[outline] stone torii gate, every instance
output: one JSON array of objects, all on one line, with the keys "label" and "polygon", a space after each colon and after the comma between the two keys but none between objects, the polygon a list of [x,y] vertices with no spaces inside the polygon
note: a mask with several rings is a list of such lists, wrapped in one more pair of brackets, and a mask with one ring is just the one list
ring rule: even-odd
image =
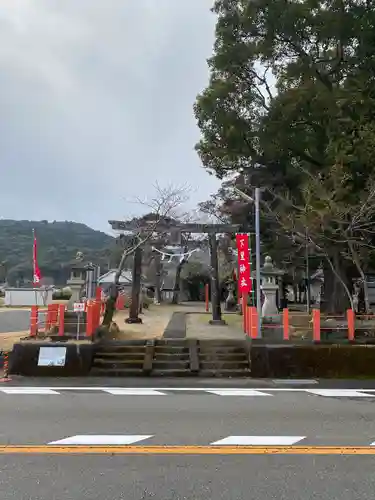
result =
[{"label": "stone torii gate", "polygon": [[[240,226],[231,224],[212,224],[190,223],[179,223],[163,220],[151,224],[145,221],[144,225],[139,225],[139,219],[137,222],[129,221],[122,221],[110,220],[109,223],[114,231],[135,231],[146,235],[150,232],[155,233],[159,233],[170,234],[174,240],[178,239],[181,233],[202,234],[207,234],[210,251],[211,284],[212,318],[209,324],[216,325],[222,325],[226,322],[222,319],[220,299],[220,291],[217,246],[217,234],[224,233],[234,233],[238,232]],[[134,261],[137,266],[141,266],[141,249],[140,249],[138,259],[136,255]],[[137,285],[136,277],[141,271],[134,268],[133,286]]]}]

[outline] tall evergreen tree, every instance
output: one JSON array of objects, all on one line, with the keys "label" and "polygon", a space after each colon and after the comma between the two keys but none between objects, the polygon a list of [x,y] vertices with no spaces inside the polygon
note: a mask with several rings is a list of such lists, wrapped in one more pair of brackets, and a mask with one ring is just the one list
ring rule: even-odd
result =
[{"label": "tall evergreen tree", "polygon": [[308,233],[308,242],[312,253],[321,257],[325,264],[326,296],[332,297],[327,308],[336,311],[346,309],[352,275],[362,275],[372,255],[373,241],[371,230],[364,225],[375,217],[374,190],[375,108],[375,0],[369,0],[252,0],[216,0],[213,10],[217,16],[216,37],[213,57],[209,60],[210,84],[197,99],[195,113],[203,136],[196,148],[205,167],[220,178],[236,172],[242,175],[244,190],[256,185],[265,188],[263,209],[286,234],[300,244]]}]

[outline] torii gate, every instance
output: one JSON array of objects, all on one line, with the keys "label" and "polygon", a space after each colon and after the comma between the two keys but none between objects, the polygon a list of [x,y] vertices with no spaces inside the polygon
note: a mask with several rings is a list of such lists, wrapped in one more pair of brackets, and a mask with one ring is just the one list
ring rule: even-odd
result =
[{"label": "torii gate", "polygon": [[[146,220],[144,225],[139,226],[139,221],[122,221],[110,220],[109,223],[114,231],[137,231],[144,234],[148,232],[159,233],[167,233],[175,235],[182,233],[203,234],[207,234],[209,243],[210,253],[211,279],[212,320],[210,320],[210,324],[217,325],[222,325],[226,322],[222,319],[220,299],[219,272],[218,267],[217,244],[216,235],[222,233],[234,233],[238,232],[240,226],[232,224],[212,224],[190,223],[180,223],[161,221],[154,223],[148,225]],[[135,256],[134,261],[137,265],[141,265],[141,255],[139,251],[139,257]],[[136,287],[136,275],[140,274],[136,272],[133,278],[133,283]]]}]

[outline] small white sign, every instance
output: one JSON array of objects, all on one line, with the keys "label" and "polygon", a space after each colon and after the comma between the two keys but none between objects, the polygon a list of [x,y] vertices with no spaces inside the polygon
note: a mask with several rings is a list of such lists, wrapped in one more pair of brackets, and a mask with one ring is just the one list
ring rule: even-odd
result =
[{"label": "small white sign", "polygon": [[85,308],[85,303],[83,302],[78,302],[73,304],[73,308],[74,312],[84,312]]},{"label": "small white sign", "polygon": [[66,358],[66,347],[40,347],[39,351],[38,366],[57,366],[61,367],[65,366]]}]

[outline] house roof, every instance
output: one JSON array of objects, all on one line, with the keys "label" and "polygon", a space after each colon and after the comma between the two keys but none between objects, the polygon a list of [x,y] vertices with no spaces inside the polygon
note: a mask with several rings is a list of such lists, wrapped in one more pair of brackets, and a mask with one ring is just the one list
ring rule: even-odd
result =
[{"label": "house roof", "polygon": [[[100,284],[109,283],[113,283],[117,269],[112,269],[107,272],[99,277],[98,279],[98,283]],[[122,284],[132,284],[132,271],[130,270],[123,270],[121,274],[119,283]],[[142,274],[141,278],[141,282],[145,285],[146,279]]]},{"label": "house roof", "polygon": [[[98,278],[98,282],[99,284],[104,283],[113,283],[114,281],[115,275],[117,271],[116,269],[111,269],[106,273],[102,275]],[[131,284],[132,282],[132,272],[129,270],[123,270],[120,277],[120,284]]]}]

